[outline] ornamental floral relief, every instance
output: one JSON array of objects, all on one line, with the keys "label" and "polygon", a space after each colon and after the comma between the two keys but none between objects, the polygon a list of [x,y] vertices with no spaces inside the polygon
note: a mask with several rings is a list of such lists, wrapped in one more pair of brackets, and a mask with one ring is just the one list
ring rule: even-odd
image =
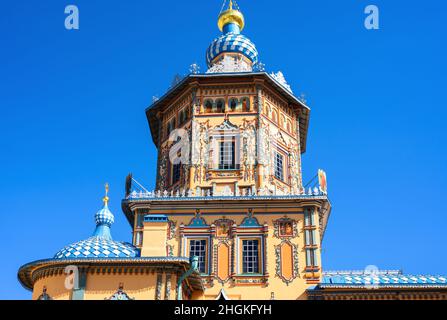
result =
[{"label": "ornamental floral relief", "polygon": [[227,239],[231,237],[231,227],[236,223],[232,220],[228,219],[220,219],[213,222],[216,227],[216,238],[220,238]]},{"label": "ornamental floral relief", "polygon": [[228,239],[224,240],[221,240],[214,245],[213,252],[214,253],[213,258],[214,279],[216,279],[220,284],[224,284],[230,281],[232,272],[233,254],[234,256],[232,241]]},{"label": "ornamental floral relief", "polygon": [[176,230],[176,222],[171,220],[169,220],[168,223],[168,234],[167,239],[170,240],[174,239],[175,238]]},{"label": "ornamental floral relief", "polygon": [[160,153],[159,172],[159,176],[157,188],[159,190],[166,190],[166,184],[167,180],[166,178],[168,174],[168,170],[169,156],[168,158],[169,153],[169,149],[168,145],[166,145],[161,149]]},{"label": "ornamental floral relief", "polygon": [[290,152],[289,161],[290,182],[291,182],[292,189],[296,191],[300,189],[301,188],[299,167],[300,165],[299,161],[298,146],[295,142],[291,146],[292,151]]},{"label": "ornamental floral relief", "polygon": [[241,150],[242,159],[241,160],[243,176],[244,181],[255,180],[254,171],[255,167],[256,153],[256,130],[255,125],[253,121],[248,121],[244,120],[244,124],[241,128],[242,133],[241,136],[242,139]]},{"label": "ornamental floral relief", "polygon": [[201,123],[193,120],[193,127],[192,131],[193,133],[191,138],[192,142],[192,165],[195,169],[194,180],[195,183],[201,183],[205,178],[204,169],[208,167],[210,150],[209,122]]},{"label": "ornamental floral relief", "polygon": [[271,155],[271,142],[272,140],[270,134],[270,126],[262,120],[261,124],[261,128],[259,130],[259,148],[258,146],[259,153],[259,157],[258,161],[260,165],[263,165],[264,169],[264,175],[266,179],[270,183],[272,182],[271,173],[273,163]]},{"label": "ornamental floral relief", "polygon": [[291,243],[288,239],[282,241],[280,245],[275,246],[276,268],[276,276],[280,278],[282,281],[288,285],[294,281],[299,275],[298,250],[298,245]]},{"label": "ornamental floral relief", "polygon": [[167,245],[167,256],[169,257],[173,257],[174,255],[174,246],[172,245]]}]

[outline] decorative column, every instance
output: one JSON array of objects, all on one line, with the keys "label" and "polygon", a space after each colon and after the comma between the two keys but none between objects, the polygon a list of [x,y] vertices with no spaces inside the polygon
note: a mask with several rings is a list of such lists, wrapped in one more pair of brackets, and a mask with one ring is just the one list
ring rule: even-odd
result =
[{"label": "decorative column", "polygon": [[73,288],[71,300],[84,300],[85,291],[87,279],[87,270],[84,268],[79,268],[78,271],[78,275],[75,275],[74,288]]},{"label": "decorative column", "polygon": [[296,178],[297,180],[297,186],[299,190],[303,190],[302,176],[301,157],[301,144],[300,135],[301,137],[300,130],[300,119],[298,115],[296,123],[296,136],[298,148],[297,149],[297,161],[296,165],[298,166],[297,170],[298,174]]},{"label": "decorative column", "polygon": [[260,156],[260,152],[259,148],[261,141],[259,140],[263,137],[260,137],[261,131],[262,133],[261,126],[262,103],[262,89],[261,84],[256,84],[256,91],[257,93],[256,102],[258,117],[257,116],[256,148],[256,156],[255,167],[258,174],[255,174],[255,185],[258,190],[262,188],[264,184],[263,179],[264,172],[263,163],[259,162]]},{"label": "decorative column", "polygon": [[161,300],[162,283],[163,277],[163,273],[159,272],[157,275],[156,289],[155,300]]},{"label": "decorative column", "polygon": [[189,163],[186,165],[189,166],[189,181],[188,186],[183,186],[191,190],[193,189],[195,181],[194,182],[195,173],[198,168],[193,161],[194,157],[193,152],[195,152],[194,147],[198,141],[192,141],[197,139],[197,133],[196,116],[198,107],[201,108],[198,106],[197,87],[192,88],[192,93],[191,100],[192,98],[191,123],[191,128],[190,142],[189,149],[190,147],[189,158]]},{"label": "decorative column", "polygon": [[167,273],[166,276],[165,293],[165,300],[170,300],[171,292],[171,279],[172,277],[171,273]]}]

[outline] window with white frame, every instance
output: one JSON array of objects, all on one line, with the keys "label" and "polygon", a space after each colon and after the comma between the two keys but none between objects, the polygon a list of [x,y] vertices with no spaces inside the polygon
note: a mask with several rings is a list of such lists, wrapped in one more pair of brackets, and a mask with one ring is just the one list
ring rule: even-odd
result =
[{"label": "window with white frame", "polygon": [[274,169],[275,177],[279,180],[284,181],[284,157],[281,153],[277,152],[275,152],[274,159]]},{"label": "window with white frame", "polygon": [[227,170],[236,169],[235,158],[235,143],[234,139],[230,139],[232,140],[224,140],[219,142],[219,169],[223,170]]},{"label": "window with white frame", "polygon": [[259,239],[246,239],[242,241],[242,272],[245,274],[258,274],[260,271],[260,249],[259,251],[260,244]]},{"label": "window with white frame", "polygon": [[198,257],[198,269],[200,273],[206,273],[207,271],[207,266],[206,268],[207,260],[207,240],[205,239],[191,239],[189,242],[189,255],[190,257],[194,256]]},{"label": "window with white frame", "polygon": [[307,249],[306,252],[306,266],[309,267],[314,267],[318,266],[317,250],[315,249]]},{"label": "window with white frame", "polygon": [[305,240],[306,262],[306,267],[316,267],[319,265],[318,258],[318,253],[317,248],[318,244],[316,236],[316,227],[314,224],[314,220],[313,211],[310,209],[305,209],[304,216]]}]

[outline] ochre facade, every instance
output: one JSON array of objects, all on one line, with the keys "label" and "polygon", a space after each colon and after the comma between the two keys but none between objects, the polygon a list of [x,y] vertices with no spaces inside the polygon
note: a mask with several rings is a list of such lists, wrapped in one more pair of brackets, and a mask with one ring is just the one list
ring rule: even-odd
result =
[{"label": "ochre facade", "polygon": [[331,208],[327,193],[326,175],[321,169],[310,182],[302,182],[302,156],[306,150],[310,111],[304,100],[296,98],[281,72],[266,74],[254,43],[241,33],[245,25],[244,16],[231,0],[229,7],[220,14],[218,24],[223,34],[211,43],[206,55],[208,71],[200,74],[197,65],[191,66],[191,73],[173,85],[164,96],[154,102],[146,111],[153,142],[159,152],[153,164],[157,174],[153,192],[147,189],[131,175],[127,176],[122,209],[132,229],[132,244],[112,240],[111,229],[115,217],[108,207],[107,185],[103,208],[95,214],[96,229],[91,237],[63,248],[51,259],[35,261],[20,268],[19,279],[24,287],[33,291],[32,299],[110,300],[208,300],[212,299],[255,300],[281,299],[285,300],[382,299],[446,299],[447,279],[441,276],[410,276],[398,271],[323,272],[321,247]]}]

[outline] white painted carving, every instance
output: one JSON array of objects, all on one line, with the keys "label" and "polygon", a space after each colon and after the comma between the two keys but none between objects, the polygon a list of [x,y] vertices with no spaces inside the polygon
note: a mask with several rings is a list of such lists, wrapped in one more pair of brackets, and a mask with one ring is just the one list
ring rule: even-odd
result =
[{"label": "white painted carving", "polygon": [[294,93],[293,92],[290,85],[287,82],[282,72],[280,71],[276,72],[278,73],[271,73],[271,76],[282,86],[287,90],[292,93]]},{"label": "white painted carving", "polygon": [[214,64],[207,72],[208,73],[227,73],[248,72],[252,72],[252,68],[248,63],[243,60],[226,55],[227,56],[224,56],[222,60]]}]

